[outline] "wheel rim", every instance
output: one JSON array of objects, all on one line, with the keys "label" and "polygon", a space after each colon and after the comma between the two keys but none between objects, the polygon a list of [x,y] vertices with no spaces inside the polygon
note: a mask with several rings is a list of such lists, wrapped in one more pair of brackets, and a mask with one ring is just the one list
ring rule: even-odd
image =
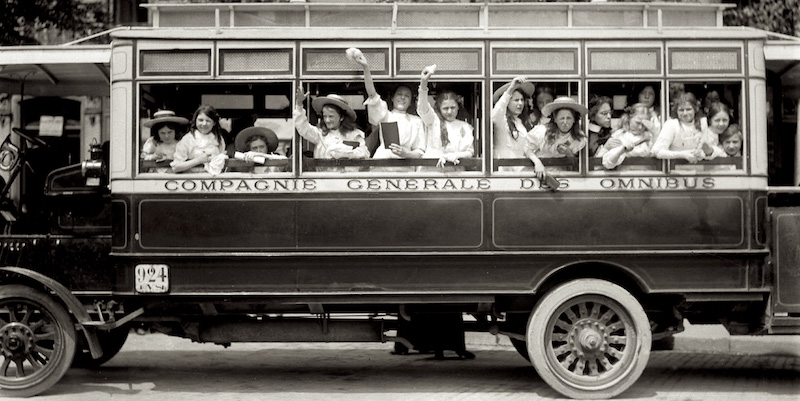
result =
[{"label": "wheel rim", "polygon": [[545,355],[548,364],[557,378],[573,387],[588,390],[604,388],[615,384],[619,379],[624,378],[633,367],[636,356],[637,333],[631,315],[621,305],[609,298],[598,295],[587,295],[574,298],[566,302],[553,314],[548,322],[545,338]]},{"label": "wheel rim", "polygon": [[3,387],[12,388],[28,386],[47,377],[53,369],[54,361],[60,360],[63,351],[64,333],[59,328],[58,321],[47,309],[36,303],[28,300],[6,300],[0,303],[0,383]]}]

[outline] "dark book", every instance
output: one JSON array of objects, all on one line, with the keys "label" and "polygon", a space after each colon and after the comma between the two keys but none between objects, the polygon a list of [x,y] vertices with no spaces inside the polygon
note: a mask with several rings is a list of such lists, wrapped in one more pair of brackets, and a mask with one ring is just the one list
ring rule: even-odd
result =
[{"label": "dark book", "polygon": [[384,147],[388,149],[391,144],[400,144],[399,135],[398,124],[395,122],[380,122]]},{"label": "dark book", "polygon": [[346,145],[350,146],[354,149],[358,148],[360,144],[359,143],[358,141],[349,141],[345,140],[342,142]]},{"label": "dark book", "polygon": [[545,188],[547,188],[552,191],[557,191],[560,186],[560,183],[557,178],[549,174],[546,174],[544,180]]}]

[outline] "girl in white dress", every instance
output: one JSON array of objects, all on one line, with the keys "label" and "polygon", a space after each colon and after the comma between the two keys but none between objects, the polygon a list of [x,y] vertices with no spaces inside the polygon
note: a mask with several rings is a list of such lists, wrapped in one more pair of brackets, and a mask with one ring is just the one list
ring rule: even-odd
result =
[{"label": "girl in white dress", "polygon": [[473,127],[465,121],[456,119],[460,108],[459,96],[452,91],[444,90],[437,95],[433,109],[430,104],[428,97],[428,80],[435,71],[435,65],[426,68],[422,71],[418,97],[417,109],[426,128],[427,144],[423,158],[438,158],[437,167],[444,167],[446,161],[458,165],[460,159],[472,157],[474,153],[474,144]]},{"label": "girl in white dress", "polygon": [[[364,73],[365,85],[368,97],[364,103],[367,107],[369,123],[373,126],[379,126],[383,122],[396,122],[399,136],[399,144],[392,143],[387,146],[382,135],[380,145],[373,155],[373,159],[398,159],[421,158],[425,152],[426,142],[425,132],[422,120],[417,116],[409,113],[408,108],[412,105],[413,97],[411,90],[406,85],[401,85],[396,88],[392,96],[392,109],[390,110],[386,101],[382,100],[375,87],[371,75],[369,64],[362,52],[355,48],[349,48],[347,54],[350,59],[361,65]],[[384,171],[408,171],[410,168],[380,168]]]},{"label": "girl in white dress", "polygon": [[701,160],[714,158],[714,147],[713,138],[706,138],[702,124],[702,120],[699,115],[700,107],[694,95],[689,92],[679,93],[673,105],[674,114],[678,117],[665,122],[652,149],[653,155],[660,159],[684,159],[692,163],[696,163]]},{"label": "girl in white dress", "polygon": [[587,113],[587,108],[569,97],[558,97],[552,102],[544,106],[542,110],[543,117],[553,115],[547,125],[538,125],[526,134],[526,140],[525,155],[534,163],[534,172],[541,181],[547,177],[546,170],[553,171],[562,170],[556,166],[546,169],[540,159],[545,158],[554,158],[575,157],[587,144],[587,137],[580,128],[579,123],[581,116]]},{"label": "girl in white dress", "polygon": [[[312,106],[317,114],[322,116],[320,126],[316,127],[310,124],[303,106],[307,94],[303,92],[302,87],[298,87],[296,94],[296,105],[293,113],[294,125],[300,135],[314,144],[314,159],[365,159],[369,157],[369,151],[366,145],[364,132],[356,127],[356,113],[341,96],[334,94],[315,98],[312,102]],[[358,167],[339,168],[335,167],[318,167],[316,171],[358,171]]]},{"label": "girl in white dress", "polygon": [[[649,107],[642,103],[636,103],[628,108],[621,119],[621,128],[612,134],[604,146],[600,147],[596,153],[596,157],[602,157],[603,166],[610,170],[622,164],[626,157],[651,157],[651,149],[656,131],[650,119]],[[637,166],[630,169],[638,169]]]},{"label": "girl in white dress", "polygon": [[227,156],[225,150],[225,143],[222,137],[219,123],[220,119],[219,115],[213,106],[201,105],[195,112],[191,121],[190,131],[178,142],[171,165],[173,171],[177,173],[186,171],[193,172],[208,172],[212,174],[217,174],[222,171]]}]

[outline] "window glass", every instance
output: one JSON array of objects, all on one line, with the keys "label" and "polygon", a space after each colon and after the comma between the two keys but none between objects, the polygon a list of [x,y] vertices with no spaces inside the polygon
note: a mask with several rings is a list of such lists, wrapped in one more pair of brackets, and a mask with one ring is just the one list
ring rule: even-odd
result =
[{"label": "window glass", "polygon": [[653,149],[655,156],[668,161],[669,172],[674,174],[701,172],[743,171],[743,157],[746,153],[746,134],[742,119],[742,82],[717,82],[669,81],[669,116]]},{"label": "window glass", "polygon": [[627,171],[663,171],[663,162],[652,155],[651,149],[661,130],[664,112],[663,106],[665,100],[661,81],[638,81],[636,82],[589,82],[588,87],[588,110],[587,122],[588,140],[587,151],[590,171],[610,174]]},{"label": "window glass", "polygon": [[[467,82],[430,82],[422,111],[419,106],[420,82],[376,82],[375,86],[379,99],[369,99],[364,85],[354,85],[350,82],[309,83],[302,90],[309,95],[303,103],[302,110],[294,109],[294,124],[299,135],[302,152],[302,167],[304,172],[406,174],[410,172],[438,175],[482,170],[482,148],[480,128],[480,84]],[[387,145],[397,141],[403,150],[397,152]]]},{"label": "window glass", "polygon": [[545,82],[527,81],[522,84],[513,93],[505,94],[510,82],[493,82],[492,89],[493,110],[491,114],[493,147],[493,171],[510,173],[523,171],[528,174],[535,169],[531,154],[547,170],[556,172],[580,172],[580,156],[586,146],[587,138],[584,125],[585,105],[582,105],[577,82]]},{"label": "window glass", "polygon": [[[291,115],[292,83],[287,82],[262,84],[244,83],[178,83],[142,85],[139,118],[141,135],[139,139],[140,173],[205,173],[210,174],[233,173],[269,174],[291,172],[293,167],[290,161],[294,131]],[[192,120],[196,112],[209,118],[210,131],[197,134],[191,127],[201,128],[201,123],[193,125]],[[199,160],[203,154],[209,155],[207,160]]]}]

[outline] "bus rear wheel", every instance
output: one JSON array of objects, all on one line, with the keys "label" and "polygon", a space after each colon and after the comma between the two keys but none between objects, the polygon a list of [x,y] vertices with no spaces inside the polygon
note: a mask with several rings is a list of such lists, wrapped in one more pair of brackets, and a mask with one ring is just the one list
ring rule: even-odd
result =
[{"label": "bus rear wheel", "polygon": [[550,291],[538,302],[529,320],[526,333],[527,347],[531,362],[542,379],[554,389],[565,396],[578,399],[605,399],[613,397],[625,391],[638,379],[647,364],[650,352],[651,336],[648,319],[640,303],[626,289],[607,281],[595,279],[579,279],[558,286]]},{"label": "bus rear wheel", "polygon": [[14,397],[27,397],[41,393],[57,383],[70,367],[76,349],[76,331],[73,321],[63,307],[46,294],[30,287],[19,285],[0,286],[0,395]]}]

